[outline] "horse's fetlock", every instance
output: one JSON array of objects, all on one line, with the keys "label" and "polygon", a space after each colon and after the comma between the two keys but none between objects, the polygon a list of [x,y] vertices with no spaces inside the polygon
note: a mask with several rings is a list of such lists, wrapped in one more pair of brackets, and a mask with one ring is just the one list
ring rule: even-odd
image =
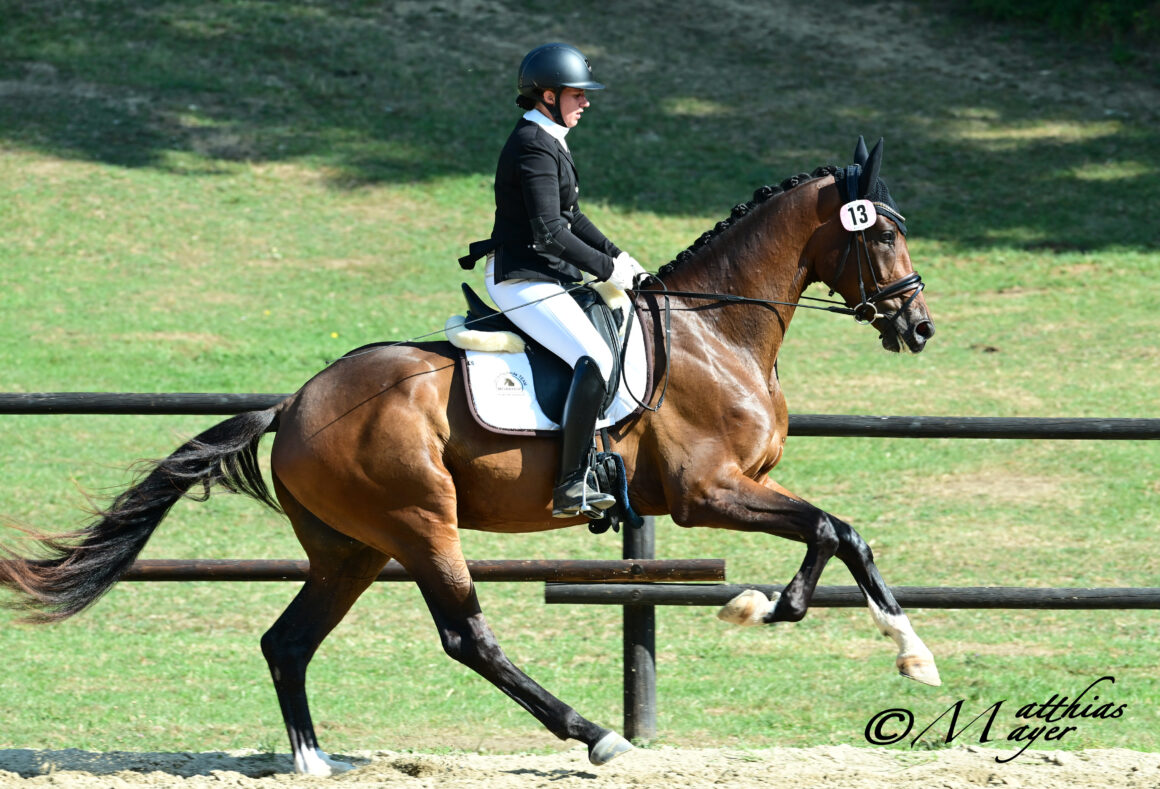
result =
[{"label": "horse's fetlock", "polygon": [[794,623],[802,621],[805,617],[807,612],[807,608],[803,606],[795,606],[787,604],[784,608],[775,608],[767,617],[766,623],[769,624],[776,622],[785,622]]},{"label": "horse's fetlock", "polygon": [[765,621],[768,625],[777,622],[786,622],[795,623],[804,619],[808,610],[808,605],[803,601],[793,596],[782,594],[777,600],[772,610],[766,615]]}]

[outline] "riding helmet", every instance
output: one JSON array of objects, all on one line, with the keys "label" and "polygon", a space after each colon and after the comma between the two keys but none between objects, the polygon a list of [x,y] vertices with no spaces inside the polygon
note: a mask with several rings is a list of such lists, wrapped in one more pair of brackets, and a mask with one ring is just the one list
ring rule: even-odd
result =
[{"label": "riding helmet", "polygon": [[605,85],[595,82],[588,59],[577,48],[561,43],[547,43],[528,52],[521,63],[518,78],[519,95],[535,100],[540,92],[547,90],[557,91],[561,88],[568,87],[585,90],[601,90]]}]

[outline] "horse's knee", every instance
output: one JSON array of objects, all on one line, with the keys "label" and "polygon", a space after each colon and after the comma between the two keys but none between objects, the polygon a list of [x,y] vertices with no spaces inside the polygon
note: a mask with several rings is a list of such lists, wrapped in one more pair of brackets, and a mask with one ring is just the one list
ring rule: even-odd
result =
[{"label": "horse's knee", "polygon": [[440,628],[440,634],[441,644],[446,655],[461,663],[465,663],[465,653],[462,634],[458,631],[447,628]]},{"label": "horse's knee", "polygon": [[260,646],[262,653],[268,664],[272,665],[283,662],[285,659],[287,651],[278,631],[278,626],[276,625],[265,632],[260,640]]},{"label": "horse's knee", "polygon": [[282,688],[302,687],[305,683],[306,668],[313,655],[313,651],[294,639],[286,639],[277,624],[263,635],[260,641],[260,648],[277,687]]},{"label": "horse's knee", "polygon": [[821,513],[816,525],[812,541],[817,550],[826,557],[833,556],[839,549],[841,545],[841,539],[834,519],[826,513]]},{"label": "horse's knee", "polygon": [[864,566],[874,563],[874,557],[872,549],[853,527],[835,518],[833,525],[839,540],[837,551],[837,556],[845,562],[853,560]]}]

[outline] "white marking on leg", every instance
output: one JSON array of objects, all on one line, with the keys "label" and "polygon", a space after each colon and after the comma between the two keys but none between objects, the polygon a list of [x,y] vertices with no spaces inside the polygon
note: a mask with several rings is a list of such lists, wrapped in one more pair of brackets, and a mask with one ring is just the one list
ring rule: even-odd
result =
[{"label": "white marking on leg", "polygon": [[737,595],[718,611],[717,617],[723,621],[741,626],[753,626],[765,624],[764,619],[766,615],[773,611],[780,594],[775,592],[772,599],[768,598],[765,594],[758,590],[748,589]]},{"label": "white marking on leg", "polygon": [[885,635],[891,637],[899,648],[896,666],[903,676],[934,686],[941,685],[941,680],[938,673],[933,655],[914,631],[905,614],[887,614],[872,601],[867,600],[871,616],[877,628]]},{"label": "white marking on leg", "polygon": [[354,769],[354,765],[332,759],[329,755],[320,749],[313,749],[297,751],[294,755],[295,771],[300,774],[321,777],[329,777],[333,775],[349,771]]}]

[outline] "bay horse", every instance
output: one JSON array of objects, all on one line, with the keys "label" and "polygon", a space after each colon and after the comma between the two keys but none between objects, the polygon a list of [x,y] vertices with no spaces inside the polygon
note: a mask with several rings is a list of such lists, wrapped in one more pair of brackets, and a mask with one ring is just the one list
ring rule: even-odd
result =
[{"label": "bay horse", "polygon": [[[305,670],[317,648],[392,557],[405,567],[423,594],[446,652],[496,685],[558,737],[583,742],[593,764],[602,764],[633,747],[620,734],[589,721],[534,682],[506,657],[485,620],[460,545],[460,529],[526,534],[584,523],[550,517],[557,451],[553,437],[500,435],[482,428],[469,413],[458,350],[445,342],[406,342],[354,351],[325,368],[291,396],[268,410],[239,414],[201,433],[151,468],[80,532],[38,538],[39,560],[7,550],[0,566],[0,585],[15,591],[33,621],[61,620],[91,605],[127,570],[173,503],[216,484],[286,513],[309,559],[308,580],[262,640],[298,771],[322,776],[351,768],[319,749],[307,702]],[[846,307],[834,307],[875,326],[887,351],[921,351],[934,330],[907,248],[904,220],[879,177],[883,141],[870,154],[860,138],[852,166],[820,168],[763,190],[632,294],[645,340],[660,371],[649,397],[664,401],[641,409],[609,430],[613,448],[625,462],[630,503],[640,515],[670,515],[677,524],[775,535],[805,543],[805,559],[779,597],[748,591],[726,605],[718,616],[745,626],[802,620],[824,566],[835,555],[846,565],[863,593],[876,626],[896,641],[898,672],[923,683],[940,684],[935,662],[881,577],[869,547],[851,526],[778,485],[767,476],[782,456],[789,413],[775,373],[779,347],[807,286],[819,280],[840,295]],[[275,433],[270,460],[273,496],[258,467],[258,444],[265,433]],[[857,207],[864,225],[846,229],[842,213]]]}]

